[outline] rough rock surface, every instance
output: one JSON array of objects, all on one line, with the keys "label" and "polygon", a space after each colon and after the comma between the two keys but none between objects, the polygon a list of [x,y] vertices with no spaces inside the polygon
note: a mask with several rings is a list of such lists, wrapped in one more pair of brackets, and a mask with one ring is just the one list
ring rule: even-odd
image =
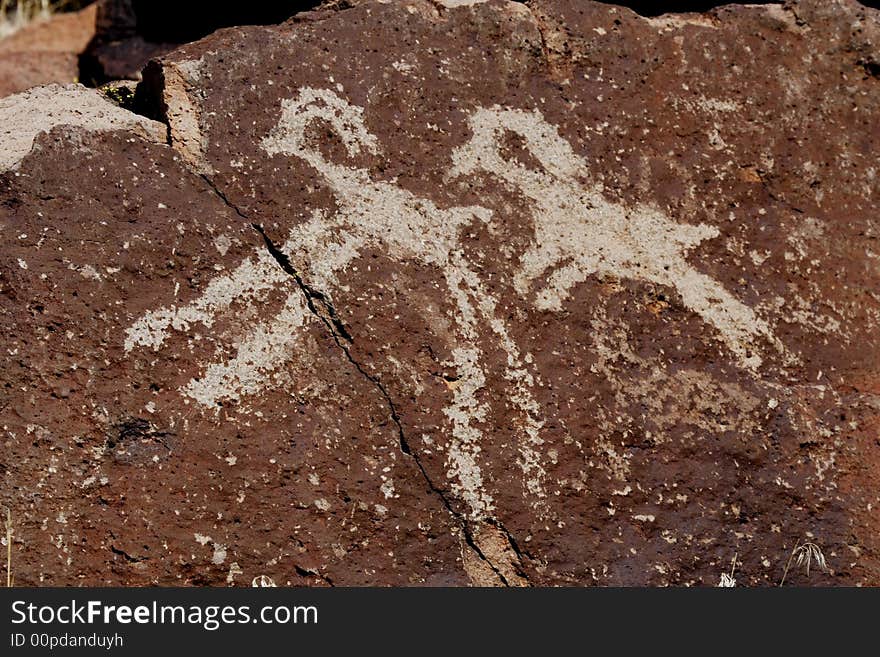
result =
[{"label": "rough rock surface", "polygon": [[91,5],[75,12],[57,14],[45,20],[36,21],[0,41],[0,96],[10,95],[35,86],[53,82],[73,83],[78,75],[78,57],[95,33],[96,5]]},{"label": "rough rock surface", "polygon": [[537,0],[531,3],[394,0],[301,15],[281,26],[229,29],[176,51],[145,72],[139,105],[169,123],[169,146],[118,129],[102,132],[59,126],[37,137],[33,152],[0,177],[3,456],[1,497],[16,517],[15,572],[19,584],[246,584],[259,574],[289,584],[716,585],[735,557],[738,584],[777,585],[795,542],[811,541],[824,552],[830,572],[790,572],[786,581],[801,584],[880,584],[880,442],[878,181],[876,153],[880,147],[880,15],[850,0],[812,0],[646,19],[622,8],[574,0]]}]

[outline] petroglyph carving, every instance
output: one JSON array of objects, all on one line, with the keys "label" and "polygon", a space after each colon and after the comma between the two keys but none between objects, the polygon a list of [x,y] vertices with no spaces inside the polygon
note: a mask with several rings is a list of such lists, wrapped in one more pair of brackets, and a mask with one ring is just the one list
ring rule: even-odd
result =
[{"label": "petroglyph carving", "polygon": [[[452,350],[460,381],[445,412],[452,425],[447,464],[455,493],[466,502],[474,519],[490,514],[495,504],[485,488],[479,463],[481,433],[476,425],[487,417],[489,410],[476,396],[486,381],[477,340],[480,329],[486,325],[499,339],[509,358],[505,376],[514,384],[511,400],[519,410],[522,436],[519,442],[520,462],[526,487],[537,499],[545,496],[543,489],[544,472],[538,455],[542,422],[539,409],[530,392],[533,380],[503,322],[495,316],[495,300],[485,290],[461,252],[459,237],[462,228],[476,221],[489,221],[492,213],[478,206],[439,208],[433,203],[391,183],[371,180],[367,170],[327,161],[323,154],[309,143],[306,129],[314,119],[330,123],[352,158],[364,150],[375,155],[378,150],[376,140],[364,127],[362,109],[351,105],[331,91],[304,88],[297,98],[283,102],[280,123],[261,144],[267,153],[298,156],[320,172],[334,191],[339,210],[330,218],[315,216],[304,234],[298,234],[295,253],[307,254],[312,262],[323,264],[313,284],[330,295],[339,283],[336,277],[365,247],[380,248],[398,260],[411,259],[440,268],[458,311],[455,319],[462,341]],[[334,243],[336,235],[343,235],[343,244]]]},{"label": "petroglyph carving", "polygon": [[[243,396],[257,394],[275,383],[271,377],[280,365],[290,359],[301,327],[311,316],[305,306],[301,293],[298,289],[288,295],[281,310],[271,323],[258,325],[249,335],[238,336],[239,349],[233,360],[209,364],[200,377],[194,378],[182,389],[187,396],[206,406],[213,406],[225,400],[239,401]],[[197,323],[210,328],[221,313],[228,311],[233,303],[244,302],[250,305],[261,303],[274,290],[289,282],[288,277],[268,253],[261,252],[246,260],[229,274],[216,277],[206,287],[200,296],[182,307],[171,306],[147,313],[126,330],[124,346],[127,353],[139,345],[159,350],[171,330],[186,331]]]},{"label": "petroglyph carving", "polygon": [[[400,261],[411,259],[440,268],[457,311],[454,319],[461,339],[452,352],[460,381],[445,412],[452,426],[446,463],[453,490],[468,505],[471,518],[478,519],[491,514],[495,503],[485,488],[479,463],[481,433],[477,426],[491,411],[476,395],[487,383],[477,339],[481,330],[490,329],[507,353],[506,378],[513,384],[510,399],[520,415],[519,461],[526,489],[540,507],[545,474],[538,451],[543,420],[530,390],[534,383],[504,322],[495,315],[496,300],[486,291],[460,251],[459,234],[463,226],[491,219],[491,211],[478,206],[442,208],[389,182],[371,180],[367,169],[331,162],[308,141],[307,128],[315,121],[324,121],[334,129],[350,156],[378,153],[377,140],[365,129],[362,109],[351,105],[329,90],[303,88],[297,97],[283,102],[280,123],[260,144],[269,155],[292,155],[308,163],[322,175],[335,194],[338,210],[331,216],[316,211],[306,223],[293,230],[283,249],[295,261],[310,261],[310,284],[331,297],[340,284],[338,276],[366,247],[379,248]],[[297,329],[307,320],[299,292],[291,295],[280,314],[241,339],[237,356],[231,362],[210,364],[203,376],[188,383],[183,392],[205,406],[255,393],[270,371],[295,356]],[[138,346],[161,347],[170,329],[185,330],[196,321],[210,326],[216,314],[228,308],[234,299],[246,298],[254,303],[287,277],[266,254],[247,260],[230,275],[215,278],[200,298],[181,308],[171,307],[148,313],[127,330],[126,351]]]},{"label": "petroglyph carving", "polygon": [[[534,205],[535,242],[522,257],[513,284],[523,296],[534,291],[537,308],[560,311],[574,286],[594,274],[646,281],[674,288],[687,306],[718,331],[719,335],[744,368],[755,369],[761,364],[761,342],[765,340],[784,352],[768,325],[750,308],[731,295],[723,286],[691,265],[685,256],[702,242],[718,236],[718,229],[704,224],[681,224],[645,204],[630,208],[605,200],[600,185],[586,186],[579,180],[588,170],[588,165],[538,110],[528,111],[496,107],[478,109],[468,118],[473,137],[454,152],[451,177],[483,173],[493,174],[524,194]],[[529,153],[538,160],[543,170],[535,170],[502,155],[502,139],[508,130],[521,136]]]},{"label": "petroglyph carving", "polygon": [[[367,248],[380,250],[399,262],[411,260],[438,268],[455,309],[454,322],[458,338],[452,352],[459,380],[444,411],[452,428],[446,444],[448,475],[454,493],[467,504],[472,521],[491,516],[496,504],[484,485],[479,463],[482,435],[479,424],[489,419],[490,409],[478,393],[488,383],[479,339],[491,334],[507,355],[508,398],[517,416],[519,462],[525,487],[536,509],[544,508],[546,475],[541,456],[543,418],[532,392],[535,381],[504,320],[497,315],[497,303],[464,256],[459,234],[472,224],[492,221],[492,211],[480,206],[441,207],[390,182],[373,180],[366,167],[330,161],[308,131],[318,121],[333,128],[350,159],[380,156],[378,140],[366,128],[362,111],[329,90],[302,88],[296,97],[283,101],[280,122],[260,143],[267,154],[297,158],[317,171],[334,193],[337,207],[333,214],[316,210],[304,223],[293,229],[281,250],[296,263],[308,263],[308,284],[332,298],[344,282],[338,277]],[[768,325],[718,283],[687,262],[687,253],[719,232],[712,226],[680,224],[647,205],[628,209],[605,200],[598,186],[585,186],[580,179],[588,165],[538,112],[496,108],[476,110],[469,118],[472,138],[454,152],[450,177],[493,174],[525,195],[534,206],[534,242],[523,255],[511,282],[517,291],[541,310],[560,310],[576,284],[595,274],[647,281],[675,288],[686,305],[713,327],[744,367],[755,368],[762,362],[757,352],[763,340],[781,349]],[[185,395],[206,406],[257,394],[274,383],[271,375],[282,365],[296,359],[305,323],[313,320],[298,289],[292,289],[278,314],[241,336],[229,336],[239,344],[237,354],[229,361],[211,363],[182,389]],[[216,277],[192,303],[149,311],[126,331],[125,351],[140,347],[161,348],[170,331],[185,331],[198,322],[209,327],[234,303],[256,304],[291,280],[268,253],[257,253],[229,274]],[[536,170],[502,156],[501,140],[507,130],[519,135],[542,169]]]}]

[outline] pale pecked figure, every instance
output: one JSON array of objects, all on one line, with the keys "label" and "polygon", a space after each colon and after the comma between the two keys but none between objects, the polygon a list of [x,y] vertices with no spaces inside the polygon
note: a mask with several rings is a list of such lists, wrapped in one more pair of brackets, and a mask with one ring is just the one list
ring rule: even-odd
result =
[{"label": "pale pecked figure", "polygon": [[[559,134],[557,128],[546,121],[538,110],[528,111],[496,107],[476,109],[469,118],[472,139],[453,153],[454,166],[449,177],[482,173],[496,176],[526,196],[533,205],[534,242],[522,257],[513,284],[522,295],[534,292],[536,308],[560,311],[574,286],[595,274],[651,282],[675,289],[686,306],[715,328],[742,367],[752,370],[760,366],[763,341],[785,353],[768,324],[749,307],[736,299],[725,287],[687,262],[687,254],[704,241],[719,236],[718,228],[703,224],[682,224],[646,204],[630,208],[606,200],[599,185],[587,186],[579,180],[588,170],[588,165]],[[502,139],[508,130],[521,136],[530,155],[539,162],[543,170],[538,171],[502,156]]]},{"label": "pale pecked figure", "polygon": [[[479,340],[491,334],[506,353],[507,396],[516,412],[518,459],[524,487],[537,511],[546,508],[545,472],[541,455],[543,416],[532,391],[536,383],[525,358],[496,311],[497,303],[468,262],[459,241],[462,231],[477,222],[491,222],[492,211],[479,205],[443,208],[392,183],[372,180],[367,169],[330,161],[310,139],[308,130],[317,120],[332,127],[352,159],[363,153],[380,155],[378,140],[366,129],[362,108],[352,105],[332,91],[305,87],[294,98],[283,101],[279,123],[259,144],[268,155],[296,158],[316,170],[334,193],[337,209],[332,213],[317,211],[294,229],[280,249],[295,262],[309,261],[308,283],[331,298],[342,284],[338,276],[367,248],[380,250],[401,263],[410,260],[438,268],[454,306],[458,342],[451,348],[459,380],[444,411],[451,425],[446,460],[453,493],[467,505],[470,520],[490,518],[496,504],[485,486],[479,462],[482,436],[479,426],[491,412],[477,394],[487,383]],[[468,118],[472,137],[453,152],[448,179],[492,175],[522,193],[531,205],[535,239],[520,259],[510,284],[539,310],[561,310],[575,285],[596,274],[651,282],[675,289],[685,305],[712,326],[743,368],[756,369],[761,363],[760,351],[765,343],[785,352],[768,325],[720,284],[687,262],[687,253],[719,234],[714,226],[681,224],[643,204],[630,208],[607,201],[598,186],[587,186],[580,180],[588,165],[538,112],[495,107],[475,109]],[[247,335],[229,337],[239,345],[234,358],[209,364],[182,389],[184,394],[206,407],[256,394],[274,383],[282,364],[296,359],[305,323],[314,320],[299,289],[293,289],[275,318],[253,327]],[[194,302],[148,312],[126,331],[125,350],[141,347],[161,348],[170,330],[186,331],[197,322],[209,327],[234,303],[256,304],[291,281],[269,252],[259,252],[228,274],[213,279]],[[502,140],[507,130],[519,135],[541,171],[502,155]]]},{"label": "pale pecked figure", "polygon": [[[445,413],[453,427],[446,458],[453,490],[468,506],[470,518],[477,520],[492,514],[494,502],[484,486],[479,460],[481,433],[477,426],[491,410],[477,399],[477,392],[487,383],[477,339],[481,330],[489,330],[498,338],[508,357],[504,376],[513,384],[508,396],[519,414],[519,461],[525,487],[537,508],[543,507],[545,473],[539,456],[541,420],[539,407],[529,390],[535,383],[503,321],[495,313],[496,302],[467,263],[460,246],[459,234],[467,225],[491,220],[491,210],[478,206],[443,208],[392,183],[371,180],[368,170],[328,161],[309,141],[306,130],[317,119],[331,125],[351,157],[363,152],[379,154],[378,140],[364,127],[363,111],[328,90],[302,88],[297,97],[283,102],[280,123],[260,144],[268,154],[294,156],[316,169],[333,191],[338,209],[331,215],[319,211],[293,231],[281,250],[296,262],[301,254],[310,261],[309,284],[331,297],[340,284],[338,275],[367,248],[379,248],[398,261],[412,260],[438,267],[457,310],[454,319],[461,339],[452,350],[459,380]],[[238,337],[238,353],[229,361],[210,364],[184,388],[184,393],[205,406],[259,392],[267,383],[267,376],[285,362],[296,358],[297,329],[310,319],[300,290],[294,291],[275,318],[254,328],[250,335]],[[165,308],[148,313],[127,331],[126,350],[139,346],[160,347],[170,329],[185,330],[196,321],[211,326],[216,315],[244,296],[256,303],[288,278],[270,255],[261,253],[249,259],[230,274],[213,279],[202,296],[185,306]]]}]

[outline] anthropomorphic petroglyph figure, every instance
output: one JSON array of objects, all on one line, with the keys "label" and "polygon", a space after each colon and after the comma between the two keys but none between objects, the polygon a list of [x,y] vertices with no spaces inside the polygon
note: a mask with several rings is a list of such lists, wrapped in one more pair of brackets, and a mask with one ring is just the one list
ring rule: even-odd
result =
[{"label": "anthropomorphic petroglyph figure", "polygon": [[[644,205],[628,208],[605,200],[600,187],[586,185],[579,180],[588,170],[588,165],[538,110],[528,111],[496,107],[478,109],[468,118],[473,137],[453,154],[454,167],[449,176],[471,176],[481,171],[496,176],[526,196],[534,206],[534,241],[522,257],[514,282],[517,290],[525,296],[533,292],[537,308],[560,310],[574,286],[594,274],[647,281],[676,289],[685,305],[716,329],[743,368],[756,369],[761,363],[760,349],[767,341],[782,353],[784,349],[767,325],[753,310],[736,299],[722,285],[687,262],[687,254],[702,242],[720,235],[715,226],[680,224],[656,209]],[[520,136],[527,151],[542,165],[537,171],[518,161],[504,158],[502,144],[507,130]]]},{"label": "anthropomorphic petroglyph figure", "polygon": [[[460,231],[471,223],[488,221],[492,213],[478,206],[443,208],[391,183],[371,180],[367,169],[330,161],[310,138],[308,129],[318,121],[333,128],[350,157],[379,153],[376,138],[365,129],[362,109],[348,103],[330,90],[302,88],[297,97],[283,102],[280,123],[260,144],[268,154],[294,156],[318,170],[332,190],[338,207],[334,213],[316,212],[305,223],[295,228],[282,249],[295,262],[309,261],[309,284],[332,297],[340,285],[339,275],[366,248],[374,248],[401,262],[410,259],[439,268],[456,308],[455,320],[461,340],[452,350],[459,380],[453,391],[453,400],[444,411],[453,427],[447,454],[448,475],[454,492],[468,505],[470,518],[476,521],[493,513],[494,501],[484,486],[479,462],[481,433],[477,425],[486,418],[490,410],[476,395],[486,382],[478,339],[484,329],[495,334],[507,355],[506,377],[511,383],[509,399],[518,411],[521,434],[518,441],[524,485],[537,509],[543,506],[545,474],[537,448],[542,444],[540,410],[530,391],[534,383],[504,322],[495,315],[496,304],[464,257],[459,241]],[[291,294],[279,315],[239,338],[238,354],[230,361],[210,364],[202,376],[190,382],[183,391],[205,406],[259,392],[260,380],[294,357],[298,330],[308,318],[299,291]],[[126,350],[139,346],[161,347],[169,330],[183,330],[197,321],[210,326],[218,312],[224,311],[236,300],[260,301],[287,276],[266,254],[247,259],[236,271],[212,281],[200,298],[181,308],[171,307],[148,313],[127,331]]]}]

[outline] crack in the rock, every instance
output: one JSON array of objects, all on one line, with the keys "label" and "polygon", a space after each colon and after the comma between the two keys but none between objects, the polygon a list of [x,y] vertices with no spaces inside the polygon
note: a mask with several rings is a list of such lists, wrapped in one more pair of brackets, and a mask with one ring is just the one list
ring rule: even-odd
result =
[{"label": "crack in the rock", "polygon": [[294,563],[294,571],[301,577],[307,578],[310,577],[316,577],[322,581],[330,587],[335,587],[335,585],[331,578],[315,570],[302,567]]},{"label": "crack in the rock", "polygon": [[326,297],[304,282],[301,276],[292,265],[288,256],[276,246],[258,223],[251,223],[252,227],[261,235],[270,253],[282,269],[292,277],[305,296],[310,311],[323,323],[338,346],[342,350],[350,364],[379,391],[389,409],[391,418],[397,429],[399,445],[402,452],[412,458],[429,488],[441,501],[444,507],[459,525],[467,544],[492,570],[505,586],[511,585],[498,568],[484,553],[477,544],[464,516],[455,509],[444,492],[434,484],[424,465],[409,445],[394,401],[382,382],[377,376],[367,372],[351,353],[349,345],[353,342],[350,335],[337,333],[337,324],[333,317],[329,318],[318,311],[313,302],[313,294],[320,294],[321,301],[327,303],[327,307],[332,308],[326,301]]},{"label": "crack in the rock", "polygon": [[147,557],[135,557],[129,554],[125,551],[116,547],[116,546],[111,544],[109,547],[112,553],[122,557],[129,563],[137,563],[149,560]]},{"label": "crack in the rock", "polygon": [[[532,6],[528,0],[524,0],[523,5],[528,12],[538,33],[540,50],[550,79],[558,83],[564,82],[570,78],[573,59],[573,54],[569,44],[570,38],[564,33],[564,29],[547,24],[544,16]],[[562,35],[561,43],[554,43],[553,35]]]},{"label": "crack in the rock", "polygon": [[528,581],[529,581],[528,575],[522,567],[524,557],[531,558],[531,556],[520,548],[517,542],[510,531],[506,528],[502,522],[496,518],[492,518],[486,521],[494,526],[502,532],[507,540],[511,548],[516,555],[519,562],[514,568],[518,574]]},{"label": "crack in the rock", "polygon": [[268,251],[284,272],[293,278],[304,296],[309,310],[324,323],[340,347],[345,349],[339,337],[349,343],[353,342],[352,337],[345,328],[343,323],[339,318],[333,305],[324,294],[305,282],[286,254],[278,248],[264,230],[262,226],[256,223],[250,224],[261,236]]},{"label": "crack in the rock", "polygon": [[522,4],[527,10],[533,21],[540,38],[542,53],[549,63],[549,58],[550,50],[545,33],[546,26],[529,2],[526,0]]},{"label": "crack in the rock", "polygon": [[770,198],[774,201],[785,206],[791,210],[799,214],[804,214],[805,211],[777,194],[774,191],[771,184],[771,176],[765,172],[758,170],[757,173],[763,188]]},{"label": "crack in the rock", "polygon": [[[310,312],[323,323],[333,339],[353,367],[377,389],[385,401],[398,434],[399,447],[403,453],[411,457],[431,492],[437,496],[446,510],[457,523],[468,546],[495,574],[503,585],[509,587],[510,583],[497,566],[486,555],[478,545],[464,515],[455,509],[445,492],[435,485],[421,460],[412,449],[407,439],[394,401],[382,382],[377,376],[366,371],[351,353],[350,346],[353,341],[326,295],[306,283],[289,258],[270,238],[261,224],[253,221],[223,193],[209,176],[200,173],[202,179],[226,206],[251,225],[254,230],[260,234],[269,253],[283,271],[289,275],[303,294]],[[521,552],[510,534],[498,521],[493,519],[490,523],[497,526],[505,535],[513,550],[521,560]],[[324,309],[323,314],[318,308],[316,302]]]}]

